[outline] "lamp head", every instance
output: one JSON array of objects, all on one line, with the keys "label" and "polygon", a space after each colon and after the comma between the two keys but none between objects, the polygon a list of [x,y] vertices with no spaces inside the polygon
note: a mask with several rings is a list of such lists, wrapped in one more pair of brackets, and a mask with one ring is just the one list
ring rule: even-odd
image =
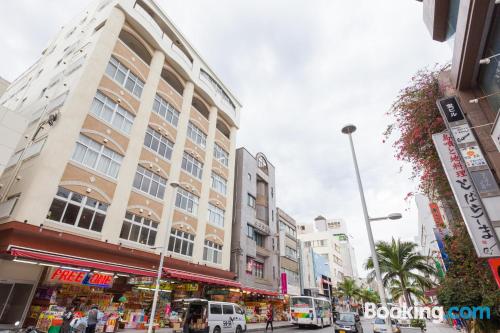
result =
[{"label": "lamp head", "polygon": [[393,220],[397,220],[402,218],[402,214],[400,213],[393,213],[388,215],[388,219]]},{"label": "lamp head", "polygon": [[356,126],[352,124],[348,124],[344,126],[341,131],[343,132],[341,133],[347,134],[351,134],[356,131]]}]

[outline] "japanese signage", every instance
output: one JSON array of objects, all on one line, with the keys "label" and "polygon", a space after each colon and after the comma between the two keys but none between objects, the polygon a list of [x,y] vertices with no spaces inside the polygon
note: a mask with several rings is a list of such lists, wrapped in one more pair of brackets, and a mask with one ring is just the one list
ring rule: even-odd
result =
[{"label": "japanese signage", "polygon": [[288,293],[288,285],[286,272],[282,272],[281,275],[281,290],[283,295]]},{"label": "japanese signage", "polygon": [[463,143],[474,143],[475,139],[468,125],[467,124],[463,124],[461,125],[455,126],[451,129],[452,131],[453,136],[458,144]]},{"label": "japanese signage", "polygon": [[435,203],[429,203],[429,205],[435,224],[438,228],[444,228],[446,227],[442,216],[438,205]]},{"label": "japanese signage", "polygon": [[77,284],[107,288],[111,287],[113,283],[113,275],[94,272],[90,272],[82,270],[74,269],[69,269],[57,268],[53,269],[49,276],[49,281],[57,283],[62,283]]},{"label": "japanese signage", "polygon": [[269,226],[264,223],[258,221],[254,221],[254,227],[258,229],[260,231],[268,235],[270,233],[270,229]]},{"label": "japanese signage", "polygon": [[487,164],[480,149],[477,145],[470,145],[472,146],[460,147],[460,151],[465,162],[467,167],[469,168],[473,167],[486,166]]},{"label": "japanese signage", "polygon": [[439,108],[441,109],[445,116],[448,122],[453,122],[463,120],[464,118],[462,111],[460,107],[456,98],[454,97],[450,97],[442,99],[441,99],[437,101]]},{"label": "japanese signage", "polygon": [[155,283],[155,279],[152,277],[147,277],[135,276],[137,277],[132,277],[128,278],[127,283],[131,285],[144,285],[153,284]]},{"label": "japanese signage", "polygon": [[496,146],[498,151],[500,151],[500,112],[497,112],[497,116],[495,122],[495,123],[491,132],[491,136]]},{"label": "japanese signage", "polygon": [[441,257],[443,261],[446,270],[448,270],[449,262],[449,258],[445,249],[443,239],[445,235],[445,234],[444,230],[441,230],[437,228],[433,228],[433,230],[437,244],[440,251]]},{"label": "japanese signage", "polygon": [[443,166],[458,205],[474,246],[479,257],[496,257],[500,256],[500,250],[495,233],[486,214],[478,194],[456,149],[453,140],[448,131],[433,135],[433,141]]}]

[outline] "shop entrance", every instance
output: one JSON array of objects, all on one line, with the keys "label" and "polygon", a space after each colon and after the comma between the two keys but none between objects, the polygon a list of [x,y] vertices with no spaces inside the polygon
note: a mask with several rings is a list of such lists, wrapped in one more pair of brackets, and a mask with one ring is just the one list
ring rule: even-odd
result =
[{"label": "shop entrance", "polygon": [[25,311],[26,305],[29,301],[34,285],[29,283],[15,282],[0,282],[0,328],[5,327],[14,327],[16,322],[22,323]]}]

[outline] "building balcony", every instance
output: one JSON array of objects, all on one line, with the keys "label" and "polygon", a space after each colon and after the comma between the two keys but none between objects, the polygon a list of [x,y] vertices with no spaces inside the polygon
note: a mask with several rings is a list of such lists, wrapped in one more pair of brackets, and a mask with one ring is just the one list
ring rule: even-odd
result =
[{"label": "building balcony", "polygon": [[271,251],[265,248],[260,246],[256,246],[256,254],[265,257],[269,257],[272,253]]}]

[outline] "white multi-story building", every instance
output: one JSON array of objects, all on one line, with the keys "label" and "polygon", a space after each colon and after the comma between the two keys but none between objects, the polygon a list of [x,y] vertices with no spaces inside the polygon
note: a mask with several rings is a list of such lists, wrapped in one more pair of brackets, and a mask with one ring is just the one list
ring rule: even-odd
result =
[{"label": "white multi-story building", "polygon": [[[16,127],[10,131],[0,130],[0,142],[9,144],[0,154],[11,148],[11,158],[2,167],[6,167],[0,179],[0,282],[14,295],[22,296],[8,298],[0,307],[18,311],[12,318],[24,318],[42,272],[52,265],[65,264],[89,269],[97,268],[117,273],[130,272],[152,276],[158,268],[158,253],[166,251],[165,277],[199,281],[210,281],[234,286],[230,265],[236,133],[239,125],[240,103],[153,0],[100,0],[94,2],[62,28],[41,54],[38,60],[11,84],[0,99],[0,122],[13,115],[1,125]],[[167,249],[161,249],[167,236],[169,240]]]}]

